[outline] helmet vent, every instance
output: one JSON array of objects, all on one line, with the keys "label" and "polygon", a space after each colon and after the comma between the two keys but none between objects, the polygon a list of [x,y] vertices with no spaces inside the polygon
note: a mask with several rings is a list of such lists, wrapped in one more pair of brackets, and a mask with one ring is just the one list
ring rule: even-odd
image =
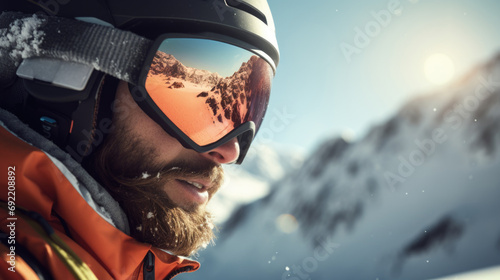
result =
[{"label": "helmet vent", "polygon": [[259,19],[267,25],[267,20],[265,15],[259,10],[245,1],[237,0],[226,0],[227,5],[234,8],[244,11],[251,14]]}]

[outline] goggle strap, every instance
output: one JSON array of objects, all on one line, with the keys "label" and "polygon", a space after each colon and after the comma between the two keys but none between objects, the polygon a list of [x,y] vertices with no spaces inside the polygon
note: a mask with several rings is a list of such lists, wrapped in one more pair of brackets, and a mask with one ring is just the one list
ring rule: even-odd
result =
[{"label": "goggle strap", "polygon": [[5,36],[11,35],[18,38],[23,31],[33,35],[22,39],[23,43],[21,47],[16,40],[5,46],[0,47],[0,53],[5,54],[0,56],[0,84],[12,81],[15,76],[17,66],[21,63],[23,59],[35,57],[48,57],[90,65],[96,69],[119,79],[134,84],[138,83],[142,65],[153,43],[152,41],[131,32],[97,24],[90,23],[77,20],[57,17],[51,17],[41,14],[32,15],[15,12],[3,12],[0,16],[0,35]]}]

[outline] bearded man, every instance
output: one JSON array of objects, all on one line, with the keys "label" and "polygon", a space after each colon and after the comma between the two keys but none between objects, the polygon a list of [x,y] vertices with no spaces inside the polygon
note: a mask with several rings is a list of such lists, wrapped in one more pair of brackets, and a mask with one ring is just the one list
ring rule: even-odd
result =
[{"label": "bearded man", "polygon": [[241,164],[261,124],[268,105],[271,83],[279,58],[271,13],[265,0],[243,1],[209,1],[195,0],[173,1],[72,0],[68,1],[10,1],[0,17],[0,146],[2,157],[0,204],[0,249],[2,257],[0,277],[8,279],[170,279],[179,273],[197,270],[200,263],[188,258],[214,240],[214,224],[206,206],[223,183],[223,164]]}]

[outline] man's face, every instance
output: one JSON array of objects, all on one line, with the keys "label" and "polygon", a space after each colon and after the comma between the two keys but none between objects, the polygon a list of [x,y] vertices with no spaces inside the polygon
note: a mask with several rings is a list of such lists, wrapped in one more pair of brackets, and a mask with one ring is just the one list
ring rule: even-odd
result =
[{"label": "man's face", "polygon": [[188,255],[212,239],[213,235],[210,215],[205,209],[208,202],[223,182],[223,172],[221,164],[235,162],[239,155],[239,143],[234,139],[215,149],[205,153],[199,153],[193,150],[184,148],[176,139],[167,133],[141,110],[132,97],[125,82],[121,82],[118,87],[115,101],[113,121],[114,129],[97,154],[95,161],[96,171],[101,181],[120,204],[128,216],[132,235],[140,241],[146,242],[181,255]]}]

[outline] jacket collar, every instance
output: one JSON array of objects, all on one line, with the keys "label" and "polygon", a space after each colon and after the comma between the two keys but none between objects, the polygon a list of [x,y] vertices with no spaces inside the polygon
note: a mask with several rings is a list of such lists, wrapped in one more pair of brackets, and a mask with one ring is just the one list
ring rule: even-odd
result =
[{"label": "jacket collar", "polygon": [[[193,271],[199,268],[199,263],[194,261],[169,254],[148,244],[138,242],[127,234],[128,226],[124,227],[124,222],[119,220],[125,217],[122,211],[103,203],[111,203],[109,194],[77,164],[71,163],[71,157],[47,140],[29,128],[10,113],[0,109],[0,146],[2,157],[22,170],[16,177],[17,183],[23,185],[16,194],[16,201],[18,205],[37,212],[55,228],[63,232],[67,231],[71,238],[80,246],[88,252],[116,278],[125,279],[132,275],[136,275],[146,256],[151,250],[155,256],[155,276],[162,280],[166,275],[189,267]],[[95,187],[99,187],[99,192],[95,192],[88,187],[90,182]],[[60,218],[67,224],[66,231],[61,225]],[[97,195],[105,196],[109,198],[103,199]],[[121,224],[121,230],[115,225]],[[62,157],[64,161],[58,160]]]}]

